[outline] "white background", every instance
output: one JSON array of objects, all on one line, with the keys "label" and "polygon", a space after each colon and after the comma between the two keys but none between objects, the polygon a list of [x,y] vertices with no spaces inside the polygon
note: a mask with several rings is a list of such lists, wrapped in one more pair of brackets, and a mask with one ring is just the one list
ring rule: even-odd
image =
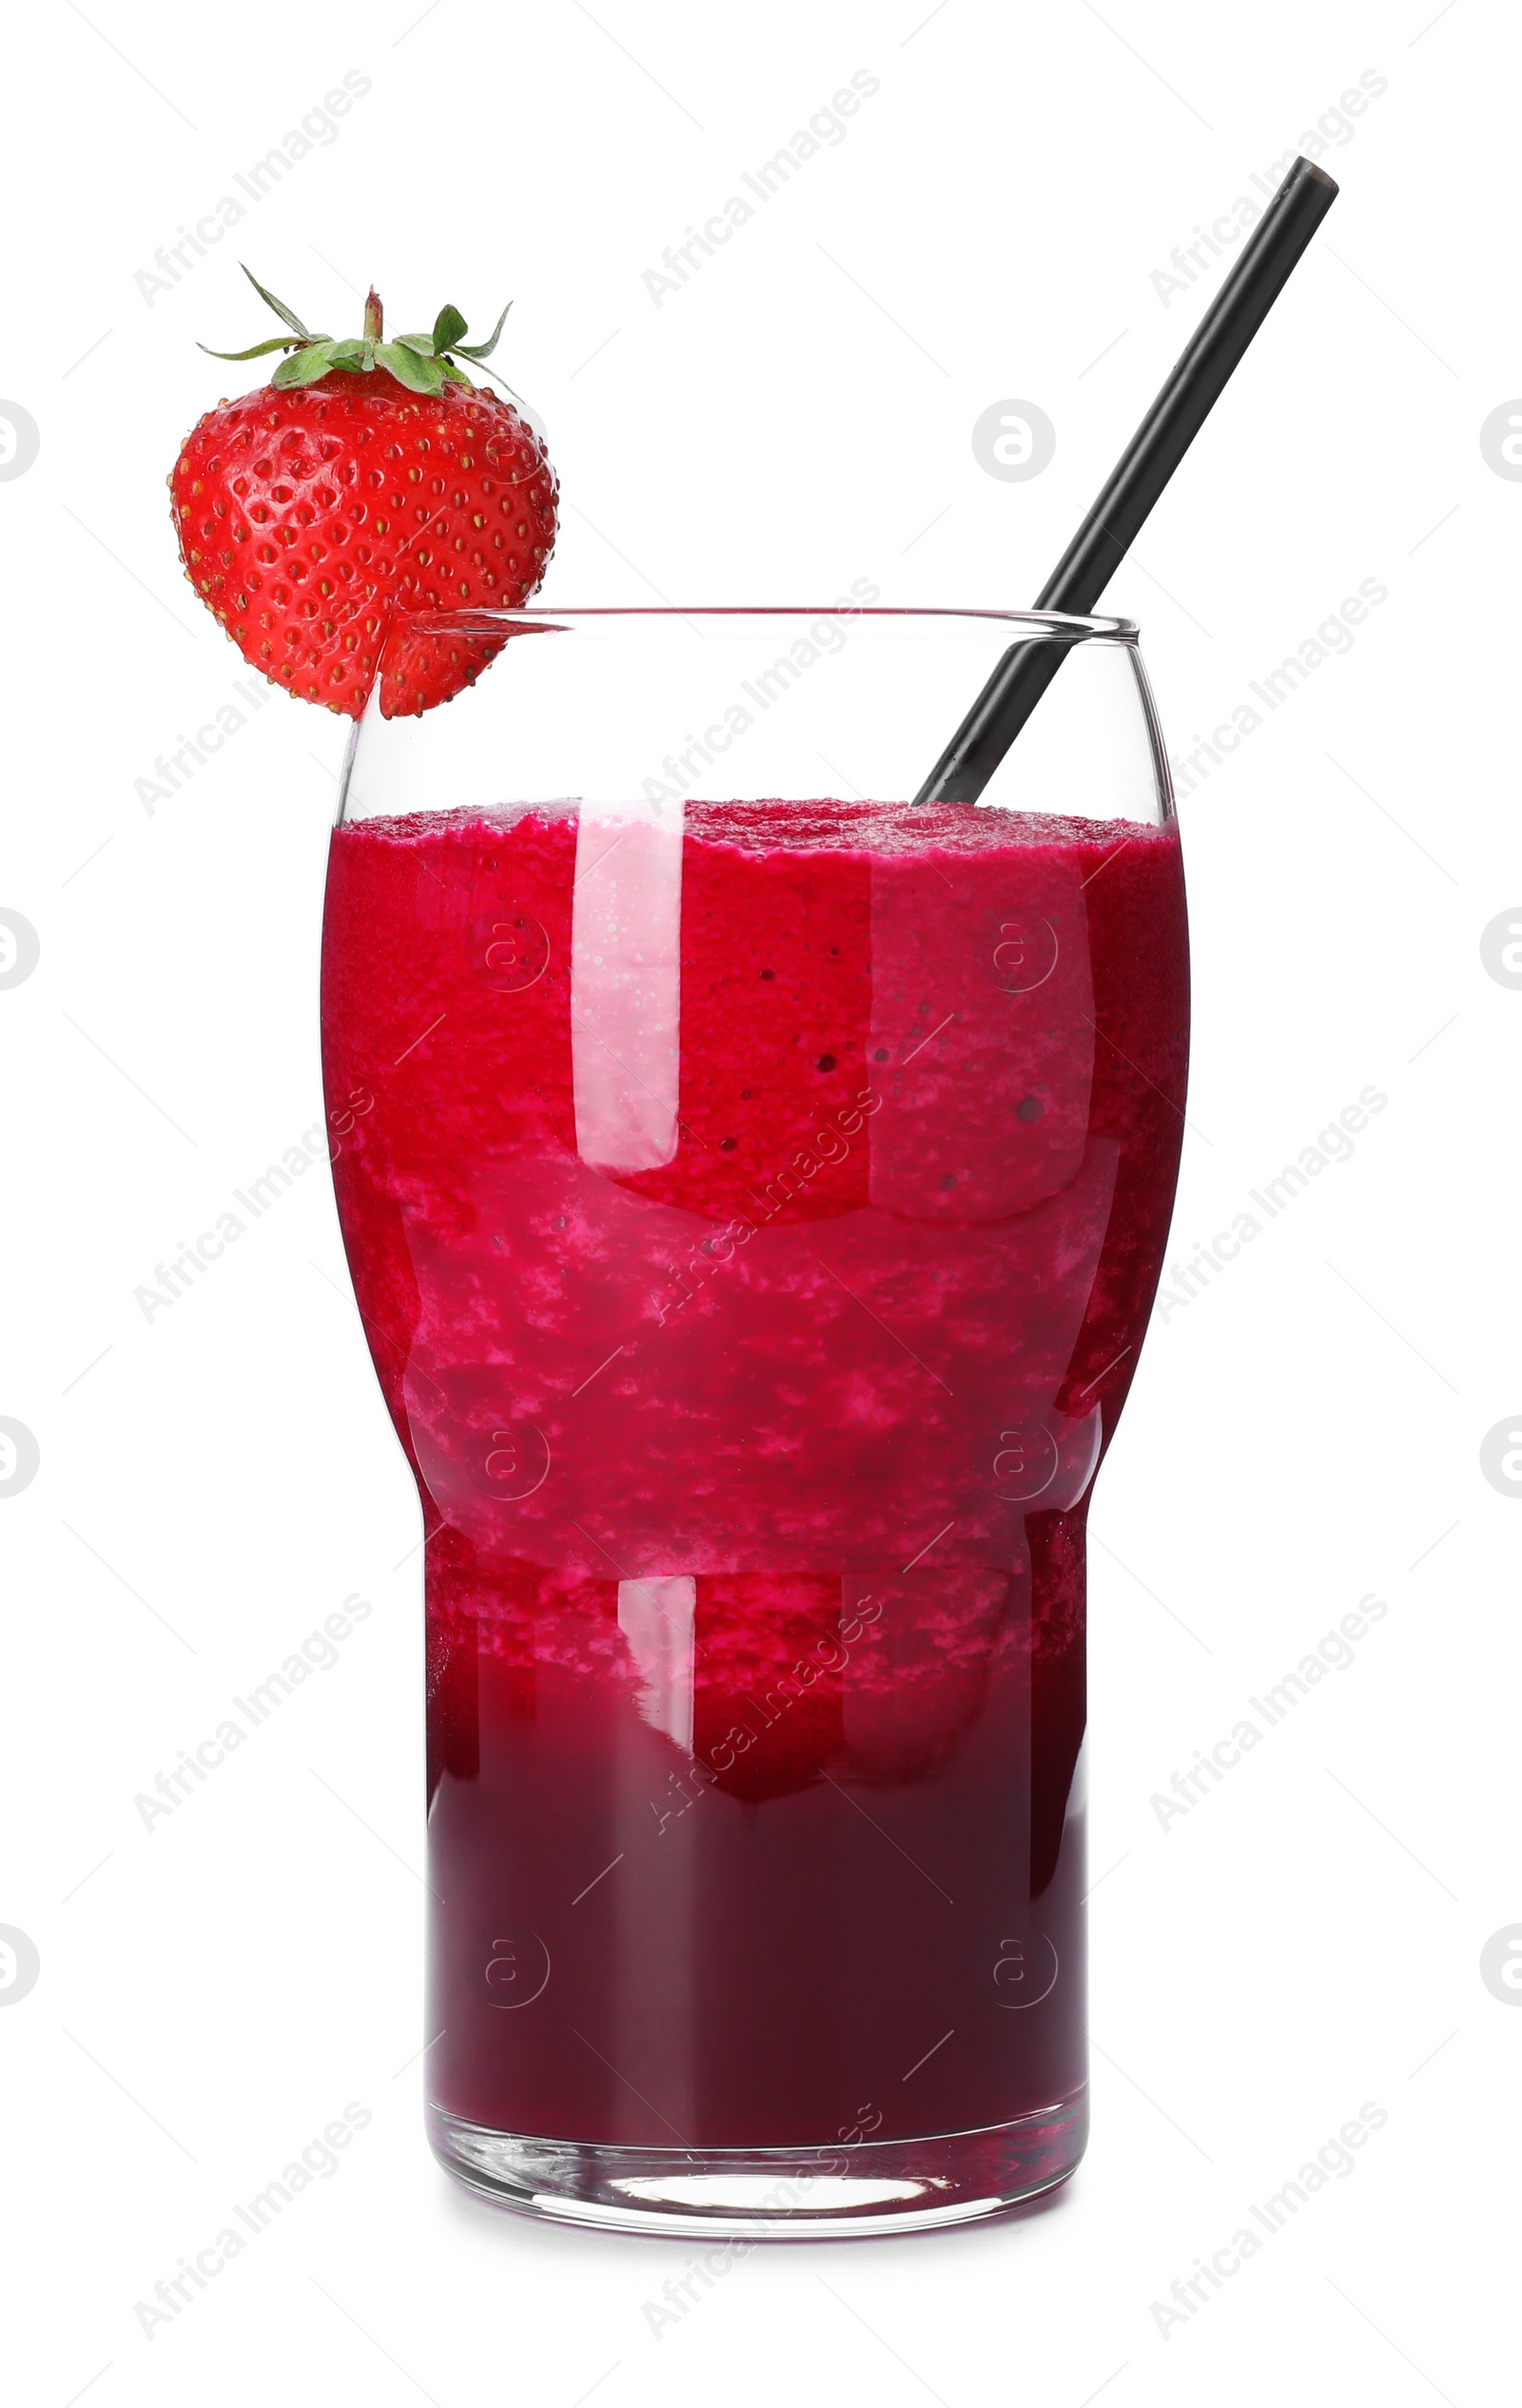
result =
[{"label": "white background", "polygon": [[[1,392],[39,425],[37,464],[1,488],[6,820],[0,900],[40,931],[39,969],[4,992],[6,1331],[0,1409],[36,1434],[41,1472],[0,1508],[7,1575],[0,1918],[36,1942],[41,1979],[3,2012],[5,2368],[17,2402],[505,2401],[1036,2400],[1044,2408],[1345,2397],[1480,2408],[1512,2374],[1510,2108],[1522,2017],[1479,1978],[1484,1942],[1522,1917],[1515,1843],[1515,1500],[1482,1477],[1481,1440],[1522,1403],[1512,1211],[1519,993],[1486,972],[1480,932],[1518,898],[1513,553],[1522,489],[1481,457],[1480,424],[1522,387],[1514,293],[1516,18],[1496,0],[1279,5],[780,0],[765,11],[635,0],[322,4],[276,12],[52,0],[9,34]],[[279,695],[151,815],[134,788],[248,673],[179,575],[163,480],[195,416],[262,375],[204,358],[267,331],[238,256],[313,323],[351,332],[371,276],[401,325],[457,300],[479,332],[515,298],[500,364],[543,417],[566,498],[551,600],[826,600],[866,575],[903,603],[1027,602],[1218,284],[1219,265],[1165,304],[1152,278],[1371,69],[1389,87],[1326,152],[1343,197],[1108,598],[1138,617],[1174,752],[1219,723],[1366,578],[1390,589],[1366,624],[1181,804],[1198,969],[1194,1091],[1176,1228],[1181,1262],[1370,1085],[1389,1106],[1208,1290],[1156,1326],[1092,1518],[1095,2144],[1068,2191],[1017,2223],[927,2240],[756,2251],[658,2339],[642,2310],[691,2254],[680,2245],[546,2231],[467,2202],[429,2160],[420,2128],[421,1703],[417,1504],[352,1312],[326,1176],[319,1169],[151,1326],[132,1292],[320,1115],[315,981],[325,834],[345,724]],[[132,1800],[353,1591],[375,1611],[276,1719],[150,1833]],[[133,2309],[353,2099],[373,2118],[326,2179],[151,2340]],[[722,253],[657,308],[641,278],[862,68],[882,89]],[[1164,1830],[1151,1800],[1371,1591],[1390,1612],[1242,1765]],[[374,88],[223,245],[149,303],[133,280],[353,69]],[[1151,2310],[1368,2101],[1389,2122],[1263,2251],[1165,2337]],[[973,421],[1003,398],[1036,401],[1058,430],[1054,461],[1031,482],[997,482],[973,458]]]}]

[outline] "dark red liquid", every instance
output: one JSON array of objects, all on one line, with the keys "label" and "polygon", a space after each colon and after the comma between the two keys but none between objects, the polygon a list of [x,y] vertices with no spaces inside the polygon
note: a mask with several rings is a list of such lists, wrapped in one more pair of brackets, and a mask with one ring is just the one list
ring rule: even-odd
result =
[{"label": "dark red liquid", "polygon": [[[454,2116],[513,2133],[662,2147],[788,2146],[995,2126],[1071,2098],[1083,2084],[1083,1519],[1090,1478],[1128,1389],[1162,1254],[1182,1126],[1187,1007],[1182,875],[1173,829],[1029,818],[988,809],[825,803],[688,805],[684,833],[650,854],[680,920],[636,1007],[610,1003],[608,947],[640,947],[640,930],[596,910],[598,857],[571,807],[357,822],[334,834],[324,948],[324,1049],[342,1230],[380,1381],[421,1490],[427,1527],[430,1878],[435,1891],[432,2094]],[[609,1078],[645,1129],[644,1167],[623,1167],[604,1112]],[[677,1063],[663,1105],[659,1046],[628,1031],[667,1008]]]}]

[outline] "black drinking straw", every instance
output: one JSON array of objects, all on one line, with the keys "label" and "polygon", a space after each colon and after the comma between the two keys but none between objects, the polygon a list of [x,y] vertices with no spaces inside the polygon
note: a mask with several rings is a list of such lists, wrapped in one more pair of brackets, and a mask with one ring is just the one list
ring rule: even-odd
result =
[{"label": "black drinking straw", "polygon": [[[1035,603],[1035,610],[1088,616],[1173,475],[1337,194],[1337,185],[1303,156],[1297,158],[1224,284]],[[1009,647],[914,800],[977,800],[1061,665],[1068,647],[1059,640],[1025,639]]]}]

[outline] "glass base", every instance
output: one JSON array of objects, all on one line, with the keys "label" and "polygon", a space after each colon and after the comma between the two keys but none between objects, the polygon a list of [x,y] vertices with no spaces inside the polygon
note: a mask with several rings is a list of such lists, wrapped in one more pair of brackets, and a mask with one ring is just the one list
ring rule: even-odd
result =
[{"label": "glass base", "polygon": [[655,2236],[760,2241],[905,2234],[991,2218],[1062,2183],[1076,2169],[1087,2139],[1087,2086],[1066,2101],[1000,2126],[904,2140],[786,2147],[682,2149],[561,2142],[507,2133],[462,2121],[430,2103],[427,2119],[431,2144],[445,2168],[475,2193],[505,2208],[554,2222]]}]

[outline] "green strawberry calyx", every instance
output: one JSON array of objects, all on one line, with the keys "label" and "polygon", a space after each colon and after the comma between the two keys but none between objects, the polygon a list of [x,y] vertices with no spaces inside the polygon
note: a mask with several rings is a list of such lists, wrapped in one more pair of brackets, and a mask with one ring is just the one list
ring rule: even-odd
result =
[{"label": "green strawberry calyx", "polygon": [[[241,351],[218,351],[198,343],[209,356],[239,362],[280,351],[286,352],[270,382],[281,389],[312,384],[331,370],[370,372],[382,367],[410,391],[436,395],[447,382],[470,386],[471,379],[457,362],[461,358],[481,368],[497,345],[511,303],[503,310],[490,338],[480,344],[466,343],[467,323],[457,307],[446,303],[430,333],[406,334],[384,341],[381,302],[372,287],[365,301],[362,336],[337,339],[310,331],[292,310],[263,286],[244,264],[244,271],[256,291],[292,332],[268,339]],[[501,383],[495,370],[484,371]]]}]

